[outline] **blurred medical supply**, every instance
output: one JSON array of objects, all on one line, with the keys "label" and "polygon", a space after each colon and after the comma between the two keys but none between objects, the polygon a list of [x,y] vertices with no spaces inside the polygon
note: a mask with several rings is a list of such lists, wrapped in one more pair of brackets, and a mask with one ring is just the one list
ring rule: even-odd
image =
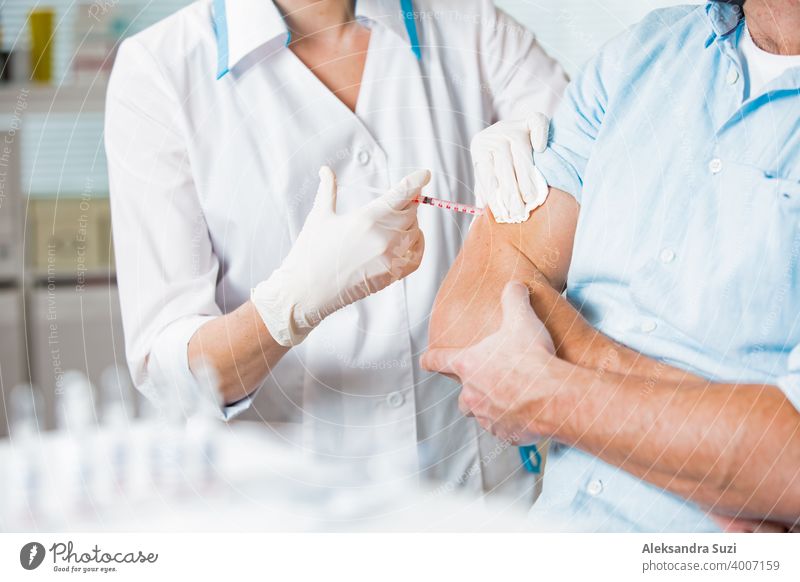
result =
[{"label": "blurred medical supply", "polygon": [[71,68],[75,82],[96,82],[97,78],[107,77],[110,73],[119,43],[125,36],[129,35],[136,25],[137,16],[142,7],[136,4],[122,4],[118,2],[100,2],[96,1],[79,4],[75,17],[73,45],[75,52]]},{"label": "blurred medical supply", "polygon": [[53,57],[54,11],[50,8],[37,8],[31,11],[29,18],[31,45],[30,53],[31,73],[31,79],[40,83],[50,83],[53,79]]},{"label": "blurred medical supply", "polygon": [[15,83],[26,83],[32,80],[38,83],[60,85],[78,83],[89,85],[104,82],[110,72],[120,41],[189,4],[191,0],[161,0],[157,2],[146,2],[142,0],[95,0],[80,2],[72,0],[49,0],[43,3],[37,0],[14,0],[2,3],[2,35],[5,42],[0,48],[13,57],[10,79]]},{"label": "blurred medical supply", "polygon": [[40,434],[39,418],[42,413],[41,399],[33,387],[27,384],[16,385],[10,392],[8,413],[11,437],[16,446],[7,455],[2,474],[6,477],[0,485],[0,489],[4,498],[0,504],[4,517],[0,524],[7,520],[16,520],[24,523],[29,513],[38,510],[39,492],[43,477],[44,461],[38,453],[38,441]]},{"label": "blurred medical supply", "polygon": [[[211,409],[191,400],[203,398],[199,391],[165,390],[182,396],[165,399],[162,406],[143,405],[144,416],[135,419],[127,403],[127,376],[114,366],[104,371],[98,408],[93,386],[81,372],[67,371],[58,405],[59,431],[41,431],[37,421],[41,405],[34,388],[23,384],[11,391],[12,436],[0,442],[0,472],[9,476],[1,490],[0,529],[6,531],[129,531],[134,530],[183,531],[526,531],[532,528],[523,515],[461,497],[445,484],[421,484],[415,474],[382,458],[361,459],[344,451],[340,459],[315,456],[304,450],[301,436],[288,426],[241,422],[230,426],[212,418]],[[540,529],[552,524],[535,524]]]},{"label": "blurred medical supply", "polygon": [[2,13],[2,8],[0,8],[0,83],[7,83],[11,81],[12,77],[12,52],[6,47],[5,40]]},{"label": "blurred medical supply", "polygon": [[126,368],[118,364],[105,369],[101,376],[101,389],[102,419],[103,425],[113,428],[123,426],[125,421],[133,415],[133,405],[131,398],[133,387]]},{"label": "blurred medical supply", "polygon": [[96,457],[95,447],[97,443],[93,437],[93,429],[97,424],[97,410],[95,406],[94,388],[87,377],[79,371],[68,371],[61,377],[61,385],[57,388],[56,405],[57,429],[67,434],[75,445],[64,452],[61,457],[67,460],[68,472],[61,481],[63,496],[73,505],[88,510],[93,502],[95,475],[93,471]]},{"label": "blurred medical supply", "polygon": [[98,457],[104,459],[108,467],[102,474],[99,494],[111,497],[124,490],[127,484],[128,446],[126,435],[129,420],[133,418],[133,387],[126,368],[114,364],[102,372],[100,385],[101,395],[101,425],[107,433],[107,437],[102,444],[102,450],[98,452]]}]

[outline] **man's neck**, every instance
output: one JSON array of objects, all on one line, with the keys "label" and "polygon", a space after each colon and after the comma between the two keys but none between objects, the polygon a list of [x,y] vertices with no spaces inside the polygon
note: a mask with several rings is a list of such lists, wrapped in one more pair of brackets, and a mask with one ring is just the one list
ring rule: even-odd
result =
[{"label": "man's neck", "polygon": [[755,43],[760,48],[770,53],[784,55],[800,55],[800,0],[746,0],[744,7],[745,16],[748,28]]},{"label": "man's neck", "polygon": [[307,38],[318,40],[329,37],[339,37],[351,22],[355,21],[354,0],[274,0],[282,14],[285,22],[295,40]]}]

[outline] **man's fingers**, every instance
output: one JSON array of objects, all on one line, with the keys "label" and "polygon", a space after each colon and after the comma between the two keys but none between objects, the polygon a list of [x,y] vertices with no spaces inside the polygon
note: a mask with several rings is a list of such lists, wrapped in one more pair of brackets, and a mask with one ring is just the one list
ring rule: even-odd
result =
[{"label": "man's fingers", "polygon": [[420,362],[423,369],[433,372],[443,373],[457,375],[456,366],[456,361],[462,350],[452,349],[432,349],[425,353],[422,357]]},{"label": "man's fingers", "polygon": [[485,431],[493,434],[493,422],[490,418],[481,416],[473,415],[481,428]]},{"label": "man's fingers", "polygon": [[470,405],[469,405],[465,396],[465,390],[462,390],[461,394],[459,395],[458,404],[459,409],[461,413],[465,416],[470,417],[474,416]]}]

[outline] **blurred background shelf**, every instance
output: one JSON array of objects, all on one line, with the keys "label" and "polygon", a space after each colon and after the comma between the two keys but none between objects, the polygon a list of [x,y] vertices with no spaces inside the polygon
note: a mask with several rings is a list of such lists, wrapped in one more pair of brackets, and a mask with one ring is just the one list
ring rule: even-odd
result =
[{"label": "blurred background shelf", "polygon": [[116,274],[112,271],[101,270],[93,271],[89,271],[81,275],[81,280],[71,271],[67,271],[51,273],[40,270],[28,270],[33,285],[37,287],[52,285],[57,287],[70,286],[74,286],[79,284],[87,286],[112,285],[116,284]]},{"label": "blurred background shelf", "polygon": [[73,83],[67,83],[60,85],[45,85],[33,83],[16,82],[0,85],[0,124],[8,125],[13,118],[15,108],[20,99],[24,100],[27,114],[68,113],[74,115],[83,112],[103,113],[108,79],[100,77],[96,82],[79,84]]}]

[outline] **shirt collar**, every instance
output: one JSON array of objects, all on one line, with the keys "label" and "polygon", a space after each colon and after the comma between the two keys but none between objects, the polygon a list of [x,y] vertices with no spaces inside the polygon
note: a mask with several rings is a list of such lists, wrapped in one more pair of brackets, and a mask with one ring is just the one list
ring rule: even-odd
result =
[{"label": "shirt collar", "polygon": [[724,37],[736,29],[739,23],[744,16],[741,2],[720,0],[712,0],[706,3],[706,11],[715,34],[719,37]]},{"label": "shirt collar", "polygon": [[[272,0],[213,0],[213,19],[217,45],[217,79],[223,78],[239,61],[259,47],[277,38],[284,38],[287,45],[290,40],[290,36],[279,10]],[[356,2],[356,17],[377,22],[409,41],[416,56],[420,58],[419,40],[417,35],[416,18],[412,0],[365,0]]]}]

